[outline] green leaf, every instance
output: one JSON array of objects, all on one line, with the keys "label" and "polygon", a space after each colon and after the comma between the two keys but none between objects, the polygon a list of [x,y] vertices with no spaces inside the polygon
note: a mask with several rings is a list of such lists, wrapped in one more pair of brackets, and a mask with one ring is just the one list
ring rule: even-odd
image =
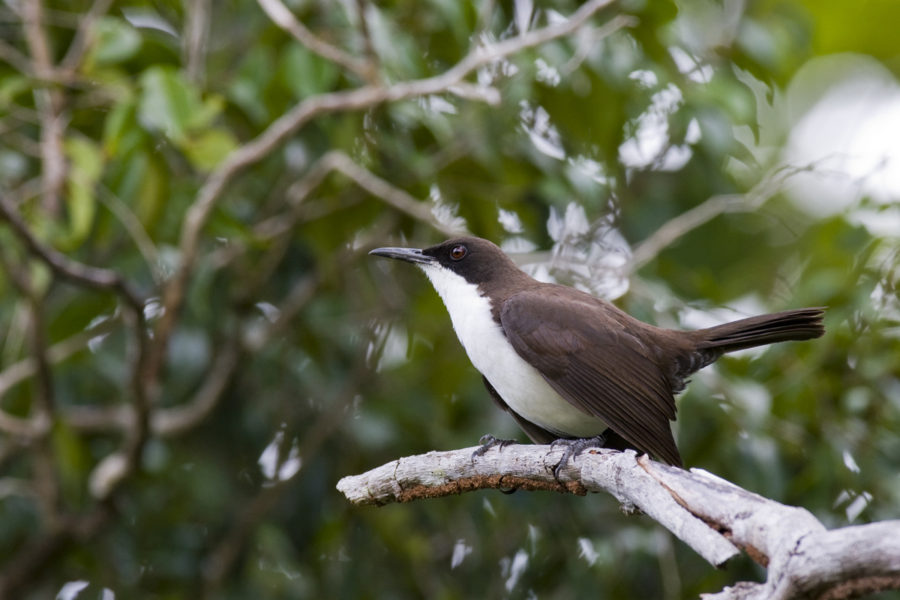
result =
[{"label": "green leaf", "polygon": [[201,103],[197,103],[190,112],[186,124],[187,128],[194,131],[209,127],[222,111],[224,107],[224,99],[220,96],[214,95],[209,97]]},{"label": "green leaf", "polygon": [[55,419],[51,434],[51,440],[56,460],[56,465],[62,485],[63,494],[72,501],[77,501],[83,496],[84,488],[82,483],[89,469],[89,454],[84,442],[69,426],[65,419]]},{"label": "green leaf", "polygon": [[76,245],[83,241],[90,231],[96,212],[96,201],[94,189],[102,173],[104,163],[99,146],[86,138],[78,137],[70,137],[64,141],[64,150],[70,165],[67,184],[67,207],[69,218],[69,232],[62,242],[66,246]]},{"label": "green leaf", "polygon": [[292,44],[284,55],[281,65],[280,76],[285,86],[289,89],[300,99],[320,93],[330,91],[340,74],[334,64],[315,55],[298,44]]},{"label": "green leaf", "polygon": [[251,48],[247,53],[242,56],[240,64],[227,89],[227,93],[230,100],[244,110],[248,117],[258,124],[269,120],[269,110],[265,104],[266,91],[275,73],[272,69],[267,67],[276,61],[272,48],[258,45]]},{"label": "green leaf", "polygon": [[0,114],[6,113],[6,107],[10,105],[17,95],[27,92],[33,88],[33,83],[31,79],[22,75],[5,74],[0,80]]},{"label": "green leaf", "polygon": [[177,70],[166,66],[155,66],[146,70],[140,78],[141,92],[138,107],[138,118],[143,127],[160,132],[176,143],[183,141],[190,123],[197,118],[194,113],[202,108],[198,93]]},{"label": "green leaf", "polygon": [[104,122],[103,141],[103,151],[108,156],[117,156],[122,140],[129,134],[130,134],[135,126],[135,111],[136,105],[132,98],[128,100],[116,103],[108,115]]},{"label": "green leaf", "polygon": [[212,170],[232,151],[237,147],[238,142],[228,129],[216,129],[208,130],[187,140],[182,148],[190,161],[198,170]]},{"label": "green leaf", "polygon": [[86,64],[108,65],[123,62],[135,56],[141,48],[142,39],[137,30],[124,20],[110,16],[103,16],[96,21],[94,43],[86,60]]}]

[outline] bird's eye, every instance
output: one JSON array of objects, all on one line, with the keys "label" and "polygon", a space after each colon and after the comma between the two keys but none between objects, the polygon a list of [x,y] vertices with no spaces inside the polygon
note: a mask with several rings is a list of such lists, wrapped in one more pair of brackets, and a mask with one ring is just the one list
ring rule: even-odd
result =
[{"label": "bird's eye", "polygon": [[453,247],[450,251],[450,258],[455,261],[458,261],[462,259],[466,256],[468,251],[465,245],[458,245]]}]

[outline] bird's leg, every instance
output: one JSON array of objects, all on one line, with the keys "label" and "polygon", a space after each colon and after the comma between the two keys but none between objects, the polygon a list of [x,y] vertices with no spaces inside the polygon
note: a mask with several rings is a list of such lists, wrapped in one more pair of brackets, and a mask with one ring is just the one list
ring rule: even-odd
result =
[{"label": "bird's leg", "polygon": [[553,469],[554,477],[558,480],[561,469],[567,464],[569,460],[576,457],[585,450],[591,448],[605,448],[606,440],[604,433],[591,438],[577,438],[573,439],[559,438],[550,443],[550,447],[563,446],[563,455],[558,463]]},{"label": "bird's leg", "polygon": [[472,453],[472,458],[483,456],[487,451],[496,446],[501,450],[508,445],[518,443],[514,440],[510,439],[499,439],[490,434],[484,434],[479,441],[480,447]]}]

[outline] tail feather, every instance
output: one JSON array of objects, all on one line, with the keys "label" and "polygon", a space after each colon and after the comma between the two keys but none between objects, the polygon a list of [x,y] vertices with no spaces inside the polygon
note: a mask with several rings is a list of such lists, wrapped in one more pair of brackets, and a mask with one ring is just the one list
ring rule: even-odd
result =
[{"label": "tail feather", "polygon": [[796,341],[817,338],[824,334],[824,327],[822,321],[825,308],[805,308],[751,317],[705,329],[698,330],[694,333],[698,336],[697,349],[704,350],[708,349],[723,353],[784,341]]}]

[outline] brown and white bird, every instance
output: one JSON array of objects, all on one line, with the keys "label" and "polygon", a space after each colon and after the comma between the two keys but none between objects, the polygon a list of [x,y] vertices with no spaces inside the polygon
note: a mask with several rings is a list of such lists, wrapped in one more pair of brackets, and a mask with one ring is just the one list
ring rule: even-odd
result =
[{"label": "brown and white bird", "polygon": [[676,417],[674,394],[684,389],[688,376],[719,358],[724,353],[777,342],[816,338],[824,334],[822,308],[806,308],[752,317],[709,328],[692,331],[664,329],[637,320],[610,303],[568,286],[539,282],[522,271],[494,243],[475,237],[461,237],[424,249],[402,248],[377,248],[369,254],[411,262],[423,270],[442,299],[450,315],[455,332],[494,400],[507,411],[535,443],[602,437],[601,443],[609,448],[633,448],[676,466],[682,462],[669,425]]}]

